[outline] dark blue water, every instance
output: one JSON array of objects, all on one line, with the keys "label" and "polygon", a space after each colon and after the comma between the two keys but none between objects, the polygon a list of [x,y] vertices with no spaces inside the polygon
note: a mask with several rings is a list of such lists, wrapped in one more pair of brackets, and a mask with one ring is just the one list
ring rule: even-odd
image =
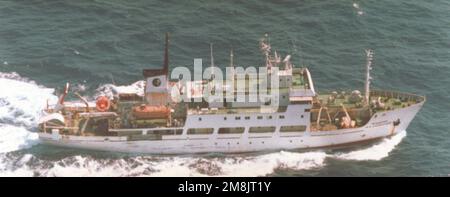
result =
[{"label": "dark blue water", "polygon": [[[450,172],[449,114],[450,104],[450,2],[444,0],[426,1],[351,0],[335,1],[295,0],[263,1],[250,0],[156,1],[87,0],[71,1],[33,0],[0,0],[0,69],[2,81],[0,92],[0,149],[0,174],[31,176],[67,176],[72,175],[99,176],[137,176],[141,175],[160,176],[191,176],[210,175],[253,176],[447,176]],[[83,91],[86,96],[93,96],[105,84],[127,85],[142,80],[141,70],[145,68],[159,68],[162,62],[164,32],[171,32],[171,67],[193,65],[193,58],[209,58],[209,43],[214,43],[216,64],[227,66],[229,49],[234,48],[236,64],[244,66],[260,65],[263,59],[258,49],[258,41],[265,33],[269,33],[272,46],[282,54],[292,54],[294,64],[310,68],[317,90],[350,89],[362,89],[365,58],[364,49],[370,48],[375,50],[375,58],[373,67],[374,87],[426,95],[428,101],[407,130],[406,137],[398,137],[356,150],[340,152],[284,152],[250,155],[219,155],[166,157],[125,155],[81,151],[36,145],[33,132],[36,112],[46,97],[53,97],[44,88],[60,88],[67,80]]]}]

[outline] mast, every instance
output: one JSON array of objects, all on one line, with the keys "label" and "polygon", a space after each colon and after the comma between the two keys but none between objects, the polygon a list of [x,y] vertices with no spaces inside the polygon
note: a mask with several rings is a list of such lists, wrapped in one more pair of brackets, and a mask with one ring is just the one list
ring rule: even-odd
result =
[{"label": "mast", "polygon": [[234,58],[233,49],[231,49],[230,52],[230,67],[234,68]]},{"label": "mast", "polygon": [[365,87],[364,104],[367,105],[369,104],[370,88],[370,80],[372,79],[370,75],[370,72],[372,68],[371,66],[373,58],[373,50],[369,49],[367,49],[365,50],[366,54],[366,72]]},{"label": "mast", "polygon": [[211,65],[210,65],[212,69],[211,70],[211,77],[213,80],[215,76],[214,75],[214,68],[213,70],[214,64],[213,49],[213,43],[210,43],[210,61]]},{"label": "mast", "polygon": [[264,38],[261,39],[260,44],[260,48],[261,52],[265,55],[266,65],[267,68],[270,69],[271,69],[272,65],[270,60],[270,56],[269,54],[271,50],[271,47],[269,41],[268,34],[266,33],[264,37]]},{"label": "mast", "polygon": [[166,76],[168,76],[169,66],[169,34],[170,33],[166,32],[165,37],[165,48],[164,57],[163,68],[163,72],[164,72]]},{"label": "mast", "polygon": [[210,62],[211,60],[210,64],[211,62],[211,67],[214,67],[214,63],[213,50],[213,43],[210,43]]}]

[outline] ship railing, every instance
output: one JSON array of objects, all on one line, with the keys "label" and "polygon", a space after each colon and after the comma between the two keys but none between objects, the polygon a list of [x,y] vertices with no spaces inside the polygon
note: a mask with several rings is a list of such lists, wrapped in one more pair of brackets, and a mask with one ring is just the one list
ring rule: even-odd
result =
[{"label": "ship railing", "polygon": [[398,91],[380,90],[371,90],[370,95],[372,97],[384,97],[393,98],[401,100],[413,101],[417,103],[421,102],[425,100],[425,97],[409,93],[397,92]]},{"label": "ship railing", "polygon": [[[371,90],[370,92],[370,96],[374,98],[379,97],[385,97],[397,99],[402,100],[413,101],[417,103],[424,101],[426,99],[425,96],[416,95],[416,94],[400,92],[387,90]],[[316,93],[318,93],[318,95],[327,95],[331,94],[332,91],[321,91]],[[350,95],[351,93],[351,91],[344,91],[346,95]],[[339,95],[341,92],[341,91],[337,91]]]}]

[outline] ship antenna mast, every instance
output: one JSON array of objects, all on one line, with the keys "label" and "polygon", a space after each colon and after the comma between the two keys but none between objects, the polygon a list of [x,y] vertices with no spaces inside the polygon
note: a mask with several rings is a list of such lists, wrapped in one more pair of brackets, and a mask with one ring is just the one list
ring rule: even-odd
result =
[{"label": "ship antenna mast", "polygon": [[214,64],[213,49],[213,43],[210,43],[210,59],[211,63],[210,61],[211,65],[210,64],[211,68],[211,79],[214,79],[215,75],[214,77],[214,68],[213,70]]},{"label": "ship antenna mast", "polygon": [[166,77],[168,76],[169,66],[169,34],[170,33],[166,32],[165,37],[165,46],[164,55],[163,70],[166,75]]},{"label": "ship antenna mast", "polygon": [[230,52],[230,67],[234,68],[235,67],[234,62],[234,58],[233,49],[231,49]]},{"label": "ship antenna mast", "polygon": [[261,39],[260,44],[260,49],[263,53],[265,55],[266,61],[266,67],[269,69],[271,69],[272,65],[271,63],[269,54],[271,50],[271,47],[269,41],[268,34],[266,33],[264,37],[264,38]]},{"label": "ship antenna mast", "polygon": [[371,66],[373,58],[373,50],[369,49],[367,49],[365,50],[366,54],[366,71],[365,88],[365,93],[364,102],[367,106],[369,104],[370,88],[370,83],[371,79],[370,72],[372,68]]}]

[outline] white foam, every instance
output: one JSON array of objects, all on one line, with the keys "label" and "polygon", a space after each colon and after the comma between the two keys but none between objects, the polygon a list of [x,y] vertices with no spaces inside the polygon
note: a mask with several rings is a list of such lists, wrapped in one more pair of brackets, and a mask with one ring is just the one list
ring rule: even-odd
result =
[{"label": "white foam", "polygon": [[123,168],[115,168],[115,165],[105,165],[100,162],[84,157],[80,156],[76,156],[72,159],[66,159],[56,163],[53,167],[47,170],[41,172],[47,176],[62,176],[66,177],[75,176],[79,177],[88,176],[121,176],[123,172]]},{"label": "white foam", "polygon": [[0,73],[0,149],[0,153],[18,150],[22,148],[27,148],[34,144],[37,139],[37,135],[30,132],[30,129],[35,128],[39,117],[43,108],[44,108],[48,99],[50,103],[56,102],[56,96],[53,95],[54,90],[42,87],[31,81],[25,78],[20,77],[17,73]]},{"label": "white foam", "polygon": [[352,5],[355,9],[356,10],[358,15],[360,16],[364,14],[363,10],[361,8],[358,3],[353,3]]},{"label": "white foam", "polygon": [[325,165],[324,162],[327,156],[324,152],[312,152],[300,153],[281,151],[282,152],[272,153],[264,155],[252,157],[245,157],[237,159],[227,159],[223,162],[217,162],[217,164],[222,170],[222,176],[264,176],[268,175],[272,173],[277,169],[285,169],[304,170],[321,167]]},{"label": "white foam", "polygon": [[[121,158],[117,159],[112,158],[108,159],[97,159],[85,156],[70,156],[58,161],[54,161],[40,160],[31,155],[27,155],[20,157],[5,159],[5,156],[0,154],[0,176],[32,176],[36,174],[40,176],[167,176],[171,177],[202,176],[265,176],[273,174],[277,169],[308,170],[321,168],[327,165],[326,159],[331,158],[349,160],[380,160],[388,156],[391,151],[396,147],[406,135],[405,130],[390,138],[387,138],[376,144],[367,148],[352,151],[345,153],[328,154],[324,152],[319,151],[299,153],[295,152],[283,151],[260,155],[252,155],[248,156],[240,155],[236,156],[210,157],[203,157],[199,156],[185,157],[176,156],[172,157],[146,156],[139,156],[126,159]],[[37,159],[38,161],[30,162]]]},{"label": "white foam", "polygon": [[129,85],[118,86],[113,84],[107,84],[103,85],[96,89],[97,93],[95,97],[102,95],[112,98],[118,94],[119,93],[127,93],[131,94],[134,93],[143,96],[144,92],[145,85],[145,81],[141,80]]},{"label": "white foam", "polygon": [[28,177],[33,176],[34,172],[29,168],[30,167],[24,164],[34,157],[30,154],[26,154],[20,158],[18,158],[18,162],[19,166],[14,166],[14,162],[11,161],[4,153],[0,154],[0,177]]},{"label": "white foam", "polygon": [[37,133],[33,133],[22,127],[20,127],[9,125],[1,125],[0,123],[0,153],[4,153],[18,150],[31,147],[31,146],[36,144],[38,139],[38,137]]},{"label": "white foam", "polygon": [[16,158],[17,162],[11,160],[0,162],[0,176],[9,176],[13,175],[24,176],[36,174],[43,176],[167,176],[171,177],[200,176],[263,176],[271,174],[277,169],[294,169],[299,170],[315,168],[323,166],[326,154],[321,152],[301,153],[286,152],[282,151],[280,152],[257,156],[247,156],[216,158],[186,157],[166,157],[140,156],[126,160],[122,159],[95,159],[90,157],[78,156],[68,157],[56,162],[51,162],[53,165],[48,165],[46,161],[27,163],[35,157],[30,155],[19,158]]},{"label": "white foam", "polygon": [[272,174],[277,169],[286,169],[305,170],[324,166],[327,155],[322,152],[317,152],[299,153],[283,151],[279,152],[256,156],[248,156],[208,158],[190,158],[176,157],[158,162],[154,162],[150,165],[155,172],[148,175],[151,176],[167,176],[171,177],[200,176],[233,176],[237,177],[254,176],[264,176]]},{"label": "white foam", "polygon": [[404,137],[406,137],[406,131],[402,131],[390,138],[386,138],[382,140],[382,141],[367,148],[359,150],[352,151],[347,153],[343,153],[337,154],[336,153],[335,158],[349,160],[373,160],[377,161],[389,156],[389,153],[401,142]]}]

